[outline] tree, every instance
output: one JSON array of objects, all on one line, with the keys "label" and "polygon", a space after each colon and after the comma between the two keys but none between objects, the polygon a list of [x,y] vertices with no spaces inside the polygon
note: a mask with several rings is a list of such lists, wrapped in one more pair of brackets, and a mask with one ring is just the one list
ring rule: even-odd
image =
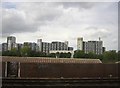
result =
[{"label": "tree", "polygon": [[10,55],[13,56],[18,56],[19,53],[18,52],[16,48],[12,48],[10,52]]},{"label": "tree", "polygon": [[66,58],[71,58],[71,53],[69,51],[66,56]]},{"label": "tree", "polygon": [[118,61],[120,61],[120,51],[118,51]]},{"label": "tree", "polygon": [[59,56],[61,58],[65,58],[65,53],[61,52]]},{"label": "tree", "polygon": [[48,57],[54,57],[55,59],[56,55],[55,53],[51,53],[46,56]]},{"label": "tree", "polygon": [[21,48],[20,53],[21,51],[21,56],[29,56],[30,54],[31,49],[27,46],[23,46],[25,47]]},{"label": "tree", "polygon": [[0,51],[0,56],[2,56],[2,51]]},{"label": "tree", "polygon": [[59,58],[60,57],[60,53],[58,51],[56,54],[56,58]]},{"label": "tree", "polygon": [[99,54],[101,55],[97,55],[96,58],[102,60],[103,60],[103,54]]},{"label": "tree", "polygon": [[74,51],[74,56],[72,57],[77,58],[85,58],[85,54],[84,51],[79,50],[75,50],[77,51]]},{"label": "tree", "polygon": [[19,56],[20,55],[19,51],[15,48],[12,48],[12,49],[8,51],[4,51],[2,52],[2,56]]},{"label": "tree", "polygon": [[60,54],[59,52],[59,57],[62,58],[70,58],[71,57],[71,53],[70,52],[66,53],[61,52]]},{"label": "tree", "polygon": [[104,52],[103,57],[103,61],[109,61],[107,62],[112,61],[117,61],[118,59],[118,53],[117,55],[116,51],[115,51],[111,50],[113,51],[108,51]]},{"label": "tree", "polygon": [[97,55],[92,52],[89,52],[88,55],[88,57],[93,59],[97,58]]}]

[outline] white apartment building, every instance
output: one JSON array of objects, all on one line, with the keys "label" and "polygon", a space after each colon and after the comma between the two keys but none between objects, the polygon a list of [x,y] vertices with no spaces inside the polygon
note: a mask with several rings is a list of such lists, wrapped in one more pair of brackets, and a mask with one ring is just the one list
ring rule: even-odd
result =
[{"label": "white apartment building", "polygon": [[83,39],[84,38],[81,37],[77,38],[77,50],[83,50]]}]

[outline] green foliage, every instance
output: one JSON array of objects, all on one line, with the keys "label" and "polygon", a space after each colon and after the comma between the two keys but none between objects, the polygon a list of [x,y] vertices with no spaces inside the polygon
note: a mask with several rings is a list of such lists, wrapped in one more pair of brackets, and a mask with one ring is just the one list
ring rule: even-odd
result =
[{"label": "green foliage", "polygon": [[60,53],[58,51],[56,54],[57,59],[58,58],[60,57]]},{"label": "green foliage", "polygon": [[2,56],[2,51],[0,51],[0,56]]},{"label": "green foliage", "polygon": [[24,47],[20,49],[21,55],[22,56],[29,56],[30,54],[30,49],[27,45],[25,46]]},{"label": "green foliage", "polygon": [[76,50],[75,52],[74,50],[74,56],[72,57],[77,58],[83,58],[87,55],[83,52],[85,51]]},{"label": "green foliage", "polygon": [[120,61],[120,50],[117,54],[117,52],[112,50],[113,51],[107,51],[102,54],[98,55],[94,53],[90,52],[87,54],[84,53],[84,51],[83,51],[78,50],[74,51],[74,56],[72,57],[77,58],[85,58],[98,59],[102,60],[104,62],[113,62]]},{"label": "green foliage", "polygon": [[103,57],[103,61],[118,61],[119,60],[118,57],[118,53],[115,52],[117,51],[106,51],[105,53],[104,51]]},{"label": "green foliage", "polygon": [[11,56],[17,56],[18,54],[18,52],[16,48],[12,48],[10,52]]},{"label": "green foliage", "polygon": [[[26,57],[24,56],[29,57],[51,57],[56,58],[56,56],[59,58],[70,58],[71,57],[71,53],[70,52],[68,53],[62,53],[56,52],[58,53],[53,53],[47,54],[43,52],[32,51],[26,44],[24,47],[19,50],[18,50],[15,48],[14,48],[10,51],[5,51],[1,52],[2,56],[21,56]],[[98,59],[103,60],[101,61],[106,63],[107,62],[113,62],[120,61],[120,51],[117,52],[112,50],[113,51],[107,51],[100,55],[95,54],[95,53],[90,52],[87,54],[83,52],[85,51],[76,50],[75,52],[74,50],[74,53],[73,57],[76,58],[85,58]]]},{"label": "green foliage", "polygon": [[56,56],[56,54],[55,53],[51,53],[47,55],[47,57],[51,57],[55,58]]},{"label": "green foliage", "polygon": [[40,52],[38,52],[30,50],[28,56],[31,57],[46,57],[46,53]]},{"label": "green foliage", "polygon": [[59,57],[62,58],[70,58],[71,57],[71,53],[69,52],[67,53],[60,53]]},{"label": "green foliage", "polygon": [[99,55],[92,52],[87,53],[89,54],[85,54],[88,56],[85,58],[97,59],[101,59],[102,61],[103,57],[103,54],[99,54]]},{"label": "green foliage", "polygon": [[4,51],[2,52],[2,56],[20,56],[20,52],[15,48],[12,48],[11,51]]},{"label": "green foliage", "polygon": [[85,56],[85,55],[84,51],[79,50],[75,50],[77,51],[74,51],[74,53],[73,57],[76,58],[84,58]]},{"label": "green foliage", "polygon": [[67,58],[71,58],[71,53],[69,52],[67,53],[65,54],[67,54],[66,57]]},{"label": "green foliage", "polygon": [[118,51],[118,61],[120,61],[120,51]]}]

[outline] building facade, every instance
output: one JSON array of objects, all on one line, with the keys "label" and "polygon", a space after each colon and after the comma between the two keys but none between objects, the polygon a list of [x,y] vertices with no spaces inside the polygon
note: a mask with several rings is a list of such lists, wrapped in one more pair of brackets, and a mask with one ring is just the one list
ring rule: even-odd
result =
[{"label": "building facade", "polygon": [[47,53],[48,54],[50,50],[51,46],[51,43],[43,42],[42,43],[42,52]]},{"label": "building facade", "polygon": [[16,41],[16,37],[12,36],[8,36],[7,39],[7,43],[8,47],[7,45],[8,49],[8,50],[12,50],[10,49],[15,48]]},{"label": "building facade", "polygon": [[73,51],[73,47],[68,47],[68,51]]},{"label": "building facade", "polygon": [[85,42],[84,45],[85,46],[84,49],[85,53],[87,53],[91,52],[97,54],[98,54],[98,55],[103,53],[103,49],[102,51],[103,46],[102,43],[103,45],[102,41],[87,41],[89,42]]},{"label": "building facade", "polygon": [[77,50],[83,50],[83,39],[84,38],[81,37],[77,38]]},{"label": "building facade", "polygon": [[49,52],[52,51],[50,52],[54,51],[55,52],[57,51],[64,52],[62,51],[66,52],[73,51],[73,47],[69,47],[68,45],[68,41],[63,42],[57,41],[52,41],[51,43],[47,42],[43,42],[42,39],[38,39],[37,42],[38,43],[32,42],[28,42],[20,43],[16,43],[16,38],[13,36],[8,36],[7,39],[7,43],[3,43],[2,46],[2,50],[4,51],[11,50],[13,48],[17,48],[15,49],[19,50],[24,47],[28,47],[30,50],[39,52],[43,52],[47,54],[51,53]]},{"label": "building facade", "polygon": [[34,41],[32,44],[31,42],[31,50],[33,51],[37,51],[37,45]]},{"label": "building facade", "polygon": [[8,50],[8,46],[7,43],[2,43],[2,51],[7,51]]},{"label": "building facade", "polygon": [[99,38],[99,41],[83,41],[83,38],[78,38],[77,41],[77,50],[82,50],[86,53],[90,53],[90,52],[100,55],[98,54],[103,54],[103,47],[104,49],[103,44],[103,40],[102,42]]},{"label": "building facade", "polygon": [[68,41],[62,42],[58,41],[54,41],[50,43],[48,42],[42,42],[42,39],[38,39],[37,42],[38,50],[39,52],[43,52],[47,54],[52,52],[53,50],[53,52],[60,51],[71,51],[69,50],[73,51],[73,47],[68,47]]},{"label": "building facade", "polygon": [[52,42],[51,45],[51,50],[68,50],[68,41],[62,42],[54,41],[56,42]]},{"label": "building facade", "polygon": [[42,52],[42,39],[38,39],[37,41],[38,49],[39,52]]},{"label": "building facade", "polygon": [[15,48],[18,50],[20,50],[23,46],[24,45],[20,43],[16,43]]},{"label": "building facade", "polygon": [[23,46],[26,46],[30,48],[30,50],[35,51],[37,51],[37,47],[38,49],[37,45],[38,47],[37,43],[31,42],[24,42]]}]

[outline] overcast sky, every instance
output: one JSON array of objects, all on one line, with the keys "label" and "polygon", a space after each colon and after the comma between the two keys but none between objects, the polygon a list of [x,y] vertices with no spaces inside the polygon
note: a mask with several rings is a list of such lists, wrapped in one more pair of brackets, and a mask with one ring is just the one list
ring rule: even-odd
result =
[{"label": "overcast sky", "polygon": [[93,40],[97,40],[100,36],[102,41],[103,40],[104,45],[108,51],[113,49],[116,50],[118,49],[118,3],[116,2],[35,2],[37,3],[29,2],[24,3],[20,2],[4,2],[2,5],[2,38],[0,38],[1,42],[6,42],[6,37],[10,35],[14,36],[17,38],[17,42],[19,43],[28,42],[37,42],[37,39],[44,39],[42,40],[46,42],[57,41],[69,41],[69,46],[73,46],[76,50],[76,41],[77,37],[83,37],[85,41]]}]

